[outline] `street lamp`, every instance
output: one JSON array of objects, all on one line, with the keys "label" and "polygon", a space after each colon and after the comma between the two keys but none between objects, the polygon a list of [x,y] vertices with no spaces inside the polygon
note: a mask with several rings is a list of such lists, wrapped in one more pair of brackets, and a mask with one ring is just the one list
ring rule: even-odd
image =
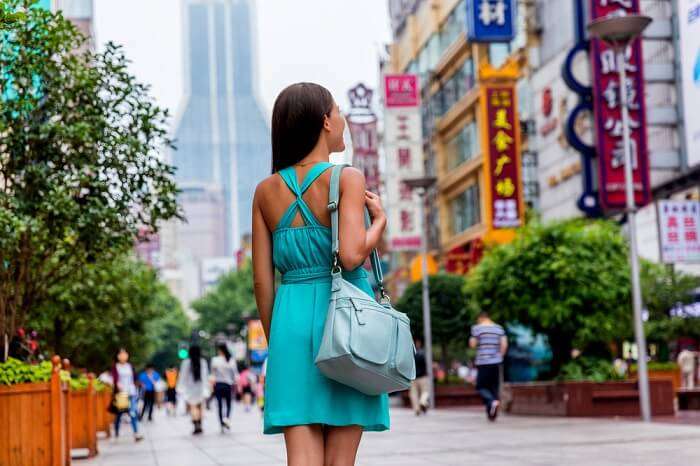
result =
[{"label": "street lamp", "polygon": [[642,314],[642,304],[639,273],[639,264],[637,246],[637,236],[635,219],[636,209],[634,194],[629,114],[628,95],[625,61],[626,51],[631,42],[641,34],[652,21],[651,17],[634,14],[632,15],[612,15],[592,21],[588,26],[588,30],[591,36],[598,38],[608,44],[616,53],[619,78],[620,100],[622,120],[624,151],[624,166],[630,249],[630,258],[635,335],[638,348],[638,379],[640,402],[640,408],[643,420],[648,423],[651,419],[651,415],[648,378],[646,341],[643,327]]},{"label": "street lamp", "polygon": [[422,256],[421,264],[422,270],[422,290],[423,318],[426,361],[426,365],[429,388],[429,404],[431,409],[435,407],[435,402],[433,376],[433,366],[431,322],[430,310],[429,287],[427,268],[428,238],[427,227],[428,229],[428,223],[425,218],[425,206],[428,190],[436,181],[436,177],[419,177],[421,178],[407,179],[403,182],[412,189],[419,189],[418,193],[420,197],[420,217],[422,222],[425,226],[421,232]]}]

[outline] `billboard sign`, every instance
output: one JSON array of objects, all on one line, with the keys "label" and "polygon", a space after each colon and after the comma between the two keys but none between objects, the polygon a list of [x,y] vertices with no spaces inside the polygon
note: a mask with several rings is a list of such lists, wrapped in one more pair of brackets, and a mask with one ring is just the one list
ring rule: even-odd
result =
[{"label": "billboard sign", "polygon": [[[591,55],[593,74],[593,86],[596,144],[599,168],[599,186],[601,206],[605,210],[620,210],[625,208],[626,204],[624,165],[624,148],[617,58],[613,49],[598,39],[591,39]],[[651,199],[649,165],[646,132],[643,61],[641,39],[636,39],[627,50],[625,64],[627,75],[628,102],[630,118],[630,126],[635,202],[640,207],[649,203]],[[639,0],[616,1],[600,0],[591,0],[592,19],[601,18],[622,10],[627,14],[639,14]]]},{"label": "billboard sign", "polygon": [[522,225],[524,214],[520,154],[520,130],[517,109],[517,95],[513,85],[487,85],[482,86],[482,100],[484,120],[482,133],[487,139],[483,144],[485,151],[485,174],[489,218],[485,219],[493,230],[517,228]]},{"label": "billboard sign", "polygon": [[421,238],[422,220],[420,216],[419,196],[406,184],[404,180],[422,176],[424,171],[423,160],[423,149],[418,77],[412,73],[401,75],[385,75],[383,80],[385,111],[384,138],[386,161],[386,206],[389,228],[388,235],[390,248],[395,251],[418,251],[421,246]]},{"label": "billboard sign", "polygon": [[661,261],[665,263],[689,263],[700,262],[700,240],[698,234],[698,228],[700,224],[700,201],[688,200],[681,201],[658,201],[658,215],[661,257]]},{"label": "billboard sign", "polygon": [[411,74],[389,74],[384,76],[385,100],[385,105],[387,108],[406,107],[417,107],[420,103],[420,91],[418,85],[418,79],[417,75]]},{"label": "billboard sign", "polygon": [[515,38],[516,32],[516,0],[466,0],[467,14],[467,37],[470,42],[510,42]]},{"label": "billboard sign", "polygon": [[679,0],[678,7],[678,16],[680,43],[680,65],[682,80],[682,89],[684,116],[683,122],[687,163],[690,168],[700,162],[700,120],[697,116],[697,111],[700,107],[700,0]]},{"label": "billboard sign", "polygon": [[258,351],[267,350],[267,341],[264,333],[264,329],[261,320],[257,319],[252,319],[248,321],[247,327],[247,331],[248,349],[251,351]]}]

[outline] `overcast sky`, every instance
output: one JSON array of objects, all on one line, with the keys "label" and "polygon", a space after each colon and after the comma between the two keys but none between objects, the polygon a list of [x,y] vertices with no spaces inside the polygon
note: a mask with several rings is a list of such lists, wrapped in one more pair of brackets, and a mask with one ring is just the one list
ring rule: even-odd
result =
[{"label": "overcast sky", "polygon": [[[329,88],[343,109],[348,107],[347,90],[361,81],[376,89],[378,81],[378,55],[382,46],[390,41],[387,0],[251,0],[256,6],[260,98],[268,116],[278,92],[287,85],[301,80],[318,82]],[[138,79],[152,86],[152,93],[159,103],[175,113],[182,97],[182,23],[181,0],[94,0],[95,35],[98,47],[110,40],[123,45],[128,58],[133,61],[131,69]]]}]

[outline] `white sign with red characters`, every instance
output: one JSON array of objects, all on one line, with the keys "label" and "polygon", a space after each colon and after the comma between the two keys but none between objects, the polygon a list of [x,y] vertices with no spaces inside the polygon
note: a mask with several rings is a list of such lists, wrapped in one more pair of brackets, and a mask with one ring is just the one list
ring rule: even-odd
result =
[{"label": "white sign with red characters", "polygon": [[700,201],[685,200],[683,201],[659,201],[658,204],[661,259],[663,263],[685,263],[700,262],[700,242],[698,228],[700,224]]}]

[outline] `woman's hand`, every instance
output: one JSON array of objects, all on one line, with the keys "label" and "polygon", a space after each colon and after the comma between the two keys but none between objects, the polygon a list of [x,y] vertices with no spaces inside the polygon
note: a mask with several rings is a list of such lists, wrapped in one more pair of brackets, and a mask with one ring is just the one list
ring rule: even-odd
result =
[{"label": "woman's hand", "polygon": [[366,190],[365,193],[365,203],[366,205],[373,223],[377,221],[381,221],[385,220],[385,213],[378,195]]}]

